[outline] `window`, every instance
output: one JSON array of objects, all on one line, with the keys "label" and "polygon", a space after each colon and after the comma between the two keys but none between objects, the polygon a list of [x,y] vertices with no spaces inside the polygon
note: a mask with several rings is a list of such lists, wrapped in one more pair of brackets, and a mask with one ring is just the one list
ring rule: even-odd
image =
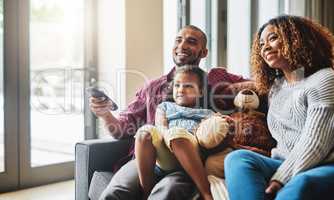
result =
[{"label": "window", "polygon": [[84,0],[69,1],[65,0],[53,0],[49,1],[35,0],[31,0],[30,7],[30,71],[31,93],[31,166],[33,167],[55,163],[59,163],[74,160],[74,144],[78,141],[83,140],[84,132],[83,101],[83,94],[84,76],[83,72],[84,64],[83,53],[84,29],[83,25],[84,13]]},{"label": "window", "polygon": [[254,33],[269,19],[283,13],[284,7],[283,1],[275,0],[260,0],[256,2],[249,0],[228,0],[227,3],[227,64],[229,71],[233,73],[242,75],[245,77],[250,77],[250,59],[251,47]]},{"label": "window", "polygon": [[192,0],[194,1],[190,1],[190,24],[198,27],[206,33],[208,42],[207,43],[208,52],[208,56],[204,59],[201,61],[200,65],[203,69],[210,68],[212,59],[211,52],[211,42],[212,44],[211,37],[211,0],[207,1],[206,1]]},{"label": "window", "polygon": [[250,46],[251,24],[251,0],[228,0],[227,5],[227,66],[230,72],[242,75],[249,78],[249,64]]}]

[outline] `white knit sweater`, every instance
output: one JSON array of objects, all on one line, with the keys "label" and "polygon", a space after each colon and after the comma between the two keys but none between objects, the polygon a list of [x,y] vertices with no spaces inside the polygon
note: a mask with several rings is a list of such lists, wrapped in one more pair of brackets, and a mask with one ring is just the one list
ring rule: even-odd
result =
[{"label": "white knit sweater", "polygon": [[272,150],[272,158],[284,159],[284,161],[273,176],[271,180],[277,180],[285,184],[294,176],[300,172],[304,171],[322,163],[329,162],[334,162],[334,71],[330,68],[326,68],[321,70],[306,78],[291,84],[287,83],[284,78],[277,80],[272,87],[269,100],[270,104],[268,115],[268,124],[271,134],[277,141],[277,147]]}]

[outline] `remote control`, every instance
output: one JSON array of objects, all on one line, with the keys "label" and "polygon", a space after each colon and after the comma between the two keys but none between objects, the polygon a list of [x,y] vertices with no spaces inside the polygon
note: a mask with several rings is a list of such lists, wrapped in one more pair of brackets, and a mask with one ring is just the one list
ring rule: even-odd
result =
[{"label": "remote control", "polygon": [[88,95],[88,97],[100,98],[104,98],[103,101],[107,101],[107,100],[111,101],[112,105],[112,106],[111,110],[113,111],[118,109],[118,107],[116,103],[102,91],[98,89],[95,87],[88,87],[90,88],[86,88],[86,91]]}]

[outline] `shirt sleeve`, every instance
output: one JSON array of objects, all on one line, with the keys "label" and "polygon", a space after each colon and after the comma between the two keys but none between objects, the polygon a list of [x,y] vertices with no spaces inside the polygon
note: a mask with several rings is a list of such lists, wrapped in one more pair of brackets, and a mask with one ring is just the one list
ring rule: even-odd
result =
[{"label": "shirt sleeve", "polygon": [[229,83],[235,83],[247,81],[249,80],[242,77],[242,76],[229,73],[225,68],[221,67],[217,67],[211,69],[208,74],[209,84],[211,85],[215,85],[222,82]]},{"label": "shirt sleeve", "polygon": [[232,74],[227,72],[225,68],[221,67],[217,67],[211,69],[208,74],[208,84],[209,84],[211,88],[210,97],[212,100],[210,100],[212,109],[216,111],[221,113],[228,114],[232,112],[234,108],[233,101],[235,96],[236,95],[231,92],[233,91],[226,91],[227,87],[234,83],[244,82],[245,81],[249,81],[241,76]]},{"label": "shirt sleeve", "polygon": [[125,138],[131,136],[135,134],[138,128],[146,122],[146,116],[147,108],[146,110],[147,104],[147,91],[148,89],[149,88],[145,87],[136,92],[136,94],[134,100],[128,105],[127,109],[123,111],[119,114],[120,128],[120,129],[122,133],[122,138]]},{"label": "shirt sleeve", "polygon": [[303,128],[301,137],[285,160],[277,170],[271,180],[277,180],[284,184],[286,184],[292,177],[301,172],[309,169],[321,163],[327,157],[334,146],[334,95],[334,80],[333,76],[330,78],[325,78],[319,83],[317,88],[310,89],[307,93],[307,102],[308,106],[305,124]]}]

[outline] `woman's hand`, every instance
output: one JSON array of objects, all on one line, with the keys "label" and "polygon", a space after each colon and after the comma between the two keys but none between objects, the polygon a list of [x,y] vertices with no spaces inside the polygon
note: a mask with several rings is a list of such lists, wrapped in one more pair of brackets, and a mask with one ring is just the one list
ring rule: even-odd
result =
[{"label": "woman's hand", "polygon": [[268,187],[266,188],[265,192],[268,196],[273,197],[275,197],[278,192],[283,186],[283,184],[282,184],[278,181],[274,180],[270,182]]}]

